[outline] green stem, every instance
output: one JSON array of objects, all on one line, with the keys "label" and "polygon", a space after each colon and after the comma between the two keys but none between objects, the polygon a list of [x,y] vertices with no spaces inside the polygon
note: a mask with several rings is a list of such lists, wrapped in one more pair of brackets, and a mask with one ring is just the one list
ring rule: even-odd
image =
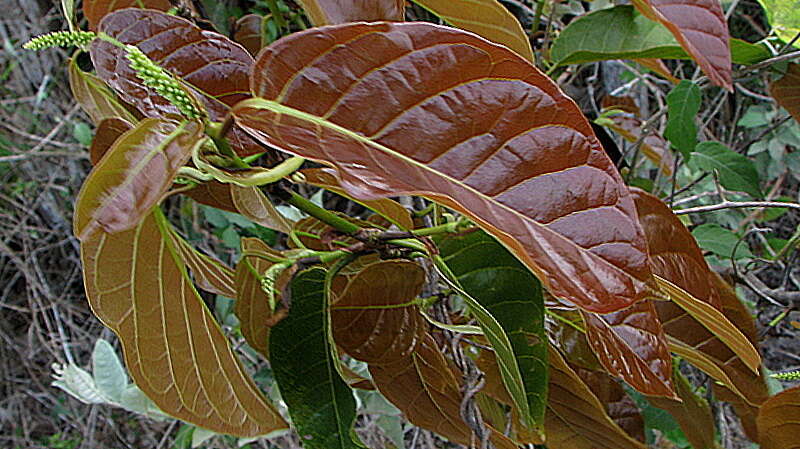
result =
[{"label": "green stem", "polygon": [[224,135],[225,123],[221,122],[209,122],[206,126],[206,134],[211,137],[219,151],[224,155],[230,158],[233,164],[233,168],[247,169],[251,167],[245,162],[233,151]]},{"label": "green stem", "polygon": [[309,215],[329,225],[339,231],[346,234],[353,234],[361,230],[362,228],[317,205],[293,191],[289,190],[284,190],[285,198],[283,198],[287,203],[295,207]]}]

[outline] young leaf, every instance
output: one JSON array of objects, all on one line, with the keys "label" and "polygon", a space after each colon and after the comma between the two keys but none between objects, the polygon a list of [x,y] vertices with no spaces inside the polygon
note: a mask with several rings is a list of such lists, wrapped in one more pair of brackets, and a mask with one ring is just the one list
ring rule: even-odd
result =
[{"label": "young leaf", "polygon": [[637,405],[626,392],[621,382],[609,375],[604,371],[592,371],[572,366],[576,373],[592,391],[600,402],[605,408],[606,412],[611,419],[630,436],[639,442],[645,442],[645,424],[641,413]]},{"label": "young leaf", "polygon": [[[250,238],[246,237],[241,239],[241,248],[243,255],[237,264],[235,273],[236,297],[234,312],[239,321],[242,334],[249,345],[267,357],[269,353],[268,340],[269,330],[275,319],[275,315],[271,309],[269,297],[262,288],[260,278],[274,263],[255,255],[263,253],[269,256],[280,257],[282,256],[257,238]],[[280,297],[285,282],[279,282],[274,286],[275,290],[276,302]],[[286,282],[286,277],[278,277]]]},{"label": "young leaf", "polygon": [[451,26],[469,31],[498,44],[504,45],[529,61],[533,62],[534,58],[530,40],[517,19],[499,0],[471,0],[463,1],[441,0],[412,0],[440,18]]},{"label": "young leaf", "polygon": [[750,159],[730,149],[722,143],[711,141],[698,143],[689,163],[694,169],[708,171],[716,170],[719,174],[720,185],[728,189],[745,192],[756,198],[763,197],[760,190],[758,173],[754,164]]},{"label": "young leaf", "polygon": [[170,226],[159,209],[155,209],[132,229],[115,234],[95,233],[82,242],[81,249],[87,295],[92,309],[101,321],[118,335],[123,346],[128,371],[138,386],[165,412],[177,418],[214,431],[241,436],[256,436],[287,427],[280,416],[268,403],[241,366],[224,335],[189,280],[186,268],[170,238]]},{"label": "young leaf", "polygon": [[652,301],[646,300],[638,303],[624,310],[604,315],[582,312],[586,327],[586,333],[590,344],[601,363],[609,373],[624,380],[633,388],[645,394],[655,396],[676,397],[671,381],[671,358],[663,330]]},{"label": "young leaf", "polygon": [[797,437],[800,432],[800,385],[785,390],[771,398],[762,405],[757,421],[760,447],[764,449],[795,449],[800,448],[800,441]]},{"label": "young leaf", "polygon": [[726,19],[719,0],[634,0],[633,3],[645,16],[662,24],[672,33],[681,45],[695,60],[712,82],[728,90],[732,90],[732,73],[729,43],[730,37]]},{"label": "young leaf", "polygon": [[135,127],[130,123],[122,118],[112,117],[101,120],[97,127],[89,150],[90,156],[90,160],[93,166],[97,165],[105,154],[110,149],[120,136],[129,131]]},{"label": "young leaf", "polygon": [[[530,430],[541,432],[547,400],[547,340],[544,327],[544,304],[540,282],[523,265],[490,236],[482,232],[475,232],[462,236],[445,238],[439,244],[440,253],[463,289],[479,302],[497,321],[508,337],[513,353],[508,357],[503,357],[502,352],[505,348],[495,347],[503,379],[517,409],[523,417],[523,422]],[[517,372],[521,378],[517,379],[511,374]],[[508,366],[509,362],[518,366]]]},{"label": "young leaf", "polygon": [[229,298],[236,298],[236,293],[234,277],[234,272],[230,268],[214,257],[201,253],[187,242],[173,229],[170,236],[174,245],[193,277],[196,285],[205,291],[225,296]]},{"label": "young leaf", "polygon": [[298,0],[314,26],[320,26],[360,21],[400,21],[404,20],[405,0]]},{"label": "young leaf", "polygon": [[231,184],[230,189],[231,199],[238,212],[245,217],[262,226],[282,232],[287,233],[291,232],[291,223],[282,215],[278,211],[266,195],[257,187],[243,187]]},{"label": "young leaf", "polygon": [[413,352],[426,333],[427,325],[417,307],[413,302],[421,292],[426,279],[424,271],[417,263],[403,260],[386,260],[369,265],[351,277],[344,290],[331,306],[332,333],[336,344],[349,355],[358,360],[374,365],[388,364],[409,356]]},{"label": "young leaf", "polygon": [[331,356],[330,342],[326,334],[328,315],[328,307],[326,303],[325,282],[326,270],[316,267],[300,272],[291,282],[292,305],[288,316],[272,328],[269,341],[270,360],[282,397],[287,404],[292,421],[298,432],[304,448],[309,449],[360,449],[360,444],[354,437],[353,427],[356,416],[356,404],[351,390],[338,374]]},{"label": "young leaf", "polygon": [[181,193],[202,204],[226,211],[235,213],[239,212],[233,201],[231,189],[231,184],[226,184],[216,181],[208,181]]},{"label": "young leaf", "polygon": [[547,438],[546,442],[548,449],[645,449],[645,445],[632,438],[613,421],[606,413],[605,408],[582,380],[566,362],[559,352],[551,346],[549,352],[550,379],[548,409],[545,422]]},{"label": "young leaf", "polygon": [[95,385],[98,391],[109,401],[117,404],[121,403],[122,394],[128,384],[128,377],[118,358],[114,349],[109,342],[103,339],[98,339],[95,344],[92,354],[92,371]]},{"label": "young leaf", "polygon": [[90,118],[98,126],[103,119],[118,118],[134,124],[138,121],[106,85],[103,80],[92,74],[85,72],[78,67],[74,57],[68,62],[68,72],[70,88],[73,95],[77,102]]},{"label": "young leaf", "polygon": [[[414,223],[410,213],[404,206],[393,200],[386,198],[382,198],[375,200],[366,201],[350,198],[354,201],[374,211],[396,225],[401,229],[408,230],[414,229]],[[305,169],[301,172],[307,182],[311,184],[349,198],[343,190],[335,174],[328,169],[321,168]]]},{"label": "young leaf", "polygon": [[716,441],[715,420],[707,401],[697,393],[685,377],[676,369],[673,376],[673,383],[680,401],[663,398],[647,398],[653,405],[669,412],[678,423],[686,438],[695,449],[720,449]]},{"label": "young leaf", "polygon": [[[191,87],[196,96],[202,101],[212,120],[222,120],[232,105],[248,97],[248,72],[254,60],[243,47],[220,34],[202,30],[187,20],[152,10],[128,9],[114,12],[106,16],[98,29],[125,44],[135,45],[154,62]],[[90,53],[98,74],[125,101],[136,106],[146,117],[157,117],[179,113],[177,108],[144,84],[131,68],[123,50],[108,42],[98,39],[93,42]],[[241,130],[234,127],[227,136],[233,148],[242,156],[263,152],[264,148],[255,142]]]},{"label": "young leaf", "polygon": [[[771,83],[769,87],[770,94],[780,106],[786,109],[793,116],[796,121],[800,122],[800,102],[797,101],[800,97],[800,64],[789,63],[785,74],[778,80]],[[797,31],[800,32],[800,27]]]},{"label": "young leaf", "polygon": [[257,14],[247,14],[238,19],[234,26],[233,39],[244,47],[251,55],[255,56],[263,46],[262,37],[263,33],[264,17]]},{"label": "young leaf", "polygon": [[697,128],[694,121],[700,108],[701,100],[701,95],[699,87],[690,81],[683,80],[667,94],[668,120],[664,135],[670,142],[672,146],[680,151],[687,161],[697,145]]},{"label": "young leaf", "polygon": [[[460,416],[460,406],[463,395],[460,390],[460,382],[452,372],[446,359],[430,334],[426,334],[412,355],[386,365],[370,365],[370,373],[377,388],[386,398],[402,411],[406,418],[413,424],[433,431],[458,444],[469,444],[473,439],[472,432]],[[490,427],[490,440],[497,449],[516,449],[517,445],[495,429]]]},{"label": "young leaf", "polygon": [[88,21],[90,30],[96,30],[102,18],[113,11],[126,8],[144,8],[165,11],[169,10],[172,6],[169,0],[83,0],[83,9],[84,15]]},{"label": "young leaf", "polygon": [[[494,236],[528,267],[554,295],[566,299],[587,310],[604,313],[625,307],[649,295],[651,283],[643,237],[626,187],[577,107],[546,77],[515,53],[466,32],[422,23],[396,24],[344,24],[296,33],[267,47],[254,67],[251,86],[257,98],[239,103],[233,110],[237,122],[259,140],[285,151],[334,166],[346,192],[355,198],[370,199],[407,194],[421,194],[467,215]],[[359,54],[375,55],[367,60]]]},{"label": "young leaf", "polygon": [[135,128],[121,136],[90,174],[79,193],[75,210],[74,233],[82,241],[98,231],[114,233],[131,229],[158,204],[171,185],[179,169],[189,158],[193,147],[201,142],[202,124],[192,121],[166,119],[144,119]]}]

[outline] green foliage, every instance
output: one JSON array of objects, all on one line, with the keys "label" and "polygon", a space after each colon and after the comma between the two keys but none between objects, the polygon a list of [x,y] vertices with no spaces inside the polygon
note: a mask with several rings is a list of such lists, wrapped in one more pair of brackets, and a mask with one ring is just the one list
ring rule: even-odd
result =
[{"label": "green foliage", "polygon": [[719,142],[706,141],[697,145],[691,156],[690,166],[698,170],[715,171],[719,174],[719,181],[722,186],[728,189],[745,192],[756,198],[762,197],[759,185],[759,176],[753,163],[750,159],[735,152]]},{"label": "green foliage", "polygon": [[668,120],[664,136],[670,143],[672,147],[680,151],[684,158],[689,159],[698,142],[695,120],[701,105],[701,93],[699,87],[690,81],[682,80],[676,87],[671,90],[666,99],[668,108]]}]

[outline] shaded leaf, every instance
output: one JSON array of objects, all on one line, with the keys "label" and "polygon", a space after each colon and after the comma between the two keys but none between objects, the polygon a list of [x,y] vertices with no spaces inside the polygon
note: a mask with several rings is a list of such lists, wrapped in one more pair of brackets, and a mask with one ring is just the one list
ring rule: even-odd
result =
[{"label": "shaded leaf", "polygon": [[695,60],[712,82],[728,90],[732,90],[732,73],[729,43],[730,37],[726,20],[719,0],[634,0],[633,4],[647,17],[660,23],[667,27],[681,45]]},{"label": "shaded leaf", "polygon": [[305,449],[360,448],[358,441],[354,441],[353,427],[356,416],[356,404],[351,390],[337,372],[326,333],[328,316],[325,288],[326,270],[316,267],[300,272],[291,282],[292,306],[289,315],[271,329],[269,344],[270,361],[283,399],[287,404],[292,421]]},{"label": "shaded leaf", "polygon": [[701,95],[699,87],[690,81],[683,80],[667,94],[668,119],[664,135],[670,142],[672,146],[680,151],[685,159],[689,159],[691,153],[697,145],[697,128],[694,121],[699,111],[701,102]]},{"label": "shaded leaf", "polygon": [[349,355],[358,360],[374,365],[388,364],[407,357],[413,352],[426,333],[427,327],[426,322],[413,302],[421,292],[426,279],[425,272],[417,263],[403,260],[386,260],[369,265],[351,277],[345,289],[331,306],[332,333],[336,344]]},{"label": "shaded leaf", "polygon": [[68,62],[68,72],[70,89],[76,101],[91,119],[94,124],[99,125],[104,119],[119,118],[132,123],[136,123],[137,119],[133,115],[108,87],[103,80],[92,74],[84,71],[79,68],[74,57]]},{"label": "shaded leaf", "polygon": [[438,243],[441,254],[463,289],[479,302],[497,321],[507,336],[513,353],[503,357],[504,347],[494,347],[500,358],[500,367],[503,379],[526,426],[535,431],[541,431],[547,400],[547,340],[544,327],[544,304],[540,282],[523,265],[490,236],[482,232],[474,232],[461,236],[447,237]]},{"label": "shaded leaf", "polygon": [[179,169],[189,158],[193,147],[202,141],[203,130],[200,122],[186,121],[179,122],[173,119],[146,119],[118,139],[106,155],[92,171],[84,183],[78,197],[75,209],[74,232],[79,239],[84,240],[100,230],[110,233],[125,231],[134,227],[160,201],[171,185]]},{"label": "shaded leaf", "polygon": [[404,20],[405,0],[298,0],[308,16],[312,24],[317,27],[325,25],[340,24],[348,22],[365,21],[400,21]]},{"label": "shaded leaf", "polygon": [[102,18],[113,11],[126,8],[144,8],[165,11],[169,10],[172,6],[169,0],[83,0],[83,12],[88,22],[90,30],[96,30]]},{"label": "shaded leaf", "polygon": [[193,247],[185,240],[173,229],[169,235],[177,252],[192,274],[196,286],[206,291],[231,298],[236,298],[236,291],[233,270],[214,257],[202,253]]},{"label": "shaded leaf", "polygon": [[89,150],[90,156],[90,160],[93,166],[96,166],[105,154],[113,145],[122,134],[133,129],[133,125],[124,119],[116,117],[112,117],[101,120],[98,124]]},{"label": "shaded leaf", "polygon": [[[242,334],[249,345],[267,357],[269,353],[268,340],[269,330],[278,316],[271,310],[269,298],[261,286],[260,277],[274,264],[264,258],[251,255],[262,253],[272,256],[281,257],[281,255],[257,238],[243,237],[241,241],[241,248],[243,255],[237,264],[235,273],[236,297],[234,312],[239,321]],[[283,285],[289,280],[283,275],[275,287],[276,296],[280,297]]]},{"label": "shaded leaf", "polygon": [[169,236],[169,225],[158,208],[131,229],[117,234],[94,233],[81,246],[87,296],[95,314],[118,335],[122,343],[128,371],[141,390],[165,412],[177,418],[217,432],[243,436],[258,436],[286,427],[279,414],[270,406],[243,369],[222,332],[189,280],[186,268]]},{"label": "shaded leaf", "polygon": [[730,230],[714,223],[706,223],[695,227],[692,233],[700,247],[715,254],[720,257],[727,259],[733,258],[737,259],[754,257],[750,251],[745,240],[739,245],[740,238]]},{"label": "shaded leaf", "polygon": [[534,62],[533,51],[528,37],[517,18],[501,3],[497,0],[464,0],[460,1],[444,0],[412,0],[440,18],[451,26],[472,32],[488,40],[505,46],[514,51],[529,61]]},{"label": "shaded leaf", "polygon": [[674,397],[675,393],[671,384],[671,360],[665,336],[652,301],[647,300],[638,303],[624,310],[604,315],[582,312],[586,328],[586,334],[590,344],[601,363],[609,373],[624,380],[633,388],[647,395],[657,396]]},{"label": "shaded leaf", "polygon": [[548,411],[545,424],[547,437],[546,444],[549,449],[645,449],[644,445],[631,437],[608,416],[603,405],[575,372],[555,349],[549,347],[550,377]]},{"label": "shaded leaf", "polygon": [[626,393],[620,382],[602,371],[591,371],[578,368],[574,371],[586,384],[605,408],[607,414],[614,422],[630,436],[640,442],[645,442],[644,421],[637,404]]},{"label": "shaded leaf", "polygon": [[719,181],[722,186],[728,189],[745,192],[756,198],[763,197],[760,189],[758,173],[754,164],[749,158],[732,150],[720,142],[706,141],[698,144],[691,156],[690,165],[693,169],[704,171],[717,171],[719,175]]},{"label": "shaded leaf", "polygon": [[765,402],[762,406],[757,420],[760,439],[760,447],[764,449],[793,449],[800,448],[800,440],[797,436],[800,432],[800,386],[795,386],[779,393]]},{"label": "shaded leaf", "polygon": [[[402,411],[406,418],[413,424],[433,431],[456,443],[469,445],[473,438],[472,432],[460,415],[460,405],[463,396],[459,387],[460,383],[451,370],[447,361],[429,333],[420,343],[413,354],[393,363],[384,365],[370,365],[369,369],[378,390],[391,402]],[[498,449],[517,449],[515,444],[495,429],[489,428],[491,433],[490,440]]]},{"label": "shaded leaf", "polygon": [[[352,200],[374,211],[402,229],[407,230],[414,229],[414,223],[410,213],[404,206],[393,200],[386,198],[381,198],[374,200],[366,201],[355,199]],[[338,194],[347,197],[334,173],[326,169],[306,169],[301,172],[307,183],[320,187]]]},{"label": "shaded leaf", "polygon": [[231,190],[231,185],[215,181],[208,181],[181,193],[202,204],[230,212],[237,213],[239,212],[234,203]]},{"label": "shaded leaf", "polygon": [[800,64],[793,64],[788,64],[786,73],[779,79],[773,82],[769,86],[769,93],[777,102],[782,107],[789,111],[796,121],[800,122],[800,93]]},{"label": "shaded leaf", "polygon": [[649,398],[650,402],[657,407],[667,411],[676,420],[687,439],[695,449],[717,449],[715,421],[708,402],[695,391],[693,387],[677,369],[673,377],[673,384],[680,401],[663,398]]},{"label": "shaded leaf", "polygon": [[[627,306],[648,295],[651,280],[644,243],[627,189],[575,104],[561,93],[552,82],[516,54],[467,33],[422,23],[402,24],[352,24],[308,30],[286,37],[263,52],[253,71],[252,88],[258,98],[239,103],[234,110],[237,122],[260,140],[297,155],[335,166],[346,192],[356,198],[370,199],[407,194],[421,194],[469,216],[493,235],[540,278],[550,292],[588,310],[607,313]],[[366,60],[357,55],[380,55]],[[607,223],[601,229],[593,225],[599,222]]]},{"label": "shaded leaf", "polygon": [[264,20],[263,16],[256,14],[247,14],[238,19],[234,26],[233,39],[244,47],[251,55],[255,56],[263,46],[262,40]]},{"label": "shaded leaf", "polygon": [[[126,44],[135,45],[152,60],[189,86],[206,108],[212,120],[221,121],[232,105],[248,97],[248,72],[254,60],[243,47],[220,34],[202,30],[187,20],[152,10],[127,9],[108,14],[98,29]],[[161,117],[167,114],[179,114],[178,109],[142,82],[131,68],[123,50],[105,41],[97,39],[93,42],[90,53],[98,74],[125,101],[136,106],[146,117]],[[241,130],[234,127],[227,136],[232,146],[241,156],[263,152],[264,148],[255,142]]]},{"label": "shaded leaf", "polygon": [[[649,133],[642,141],[640,148],[641,153],[656,165],[665,176],[671,176],[674,163],[674,159],[667,143],[662,137],[656,134]],[[616,114],[609,117],[610,122],[608,126],[627,140],[633,143],[637,142],[641,139],[643,122],[637,118],[621,114]]]},{"label": "shaded leaf", "polygon": [[277,211],[268,197],[257,187],[243,187],[231,184],[230,188],[231,198],[236,209],[240,214],[256,223],[265,227],[287,233],[291,232],[291,223]]}]

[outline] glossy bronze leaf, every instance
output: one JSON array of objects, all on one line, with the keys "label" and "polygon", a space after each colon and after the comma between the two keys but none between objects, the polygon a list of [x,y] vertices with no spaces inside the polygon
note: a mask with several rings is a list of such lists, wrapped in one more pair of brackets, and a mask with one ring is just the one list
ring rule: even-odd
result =
[{"label": "glossy bronze leaf", "polygon": [[772,397],[763,404],[757,419],[760,448],[765,449],[795,449],[800,448],[800,411],[800,385],[785,390]]},{"label": "glossy bronze leaf", "polygon": [[[353,201],[357,202],[379,214],[403,230],[409,230],[414,229],[414,223],[410,213],[406,208],[399,203],[388,198],[383,198],[365,201],[351,198]],[[307,183],[317,186],[346,197],[350,198],[343,190],[338,179],[330,169],[317,168],[313,169],[306,169],[301,172]]]},{"label": "glossy bronze leaf", "polygon": [[89,30],[96,30],[102,18],[113,11],[126,8],[140,8],[153,9],[163,11],[169,10],[172,6],[169,0],[83,0],[83,11],[89,25]]},{"label": "glossy bronze leaf", "polygon": [[[260,279],[264,274],[274,263],[263,257],[258,257],[258,253],[276,257],[283,257],[259,239],[255,238],[243,237],[241,241],[241,248],[243,255],[237,264],[235,274],[236,302],[234,308],[234,312],[240,322],[240,327],[242,334],[249,345],[267,357],[269,352],[268,345],[269,328],[273,325],[276,319],[281,319],[271,310],[269,297],[262,288]],[[280,298],[283,288],[288,280],[287,276],[281,276],[275,288],[276,294],[276,301]]]},{"label": "glossy bronze leaf", "polygon": [[334,166],[347,194],[362,200],[417,193],[464,213],[498,239],[536,275],[554,295],[566,299],[589,311],[608,313],[628,306],[650,295],[652,283],[644,240],[629,193],[578,108],[545,76],[515,53],[466,32],[422,23],[337,25],[293,34],[264,50],[253,70],[251,88],[257,98],[239,103],[233,111],[238,123],[259,140],[294,154]]},{"label": "glossy bronze leaf", "polygon": [[75,235],[82,240],[101,230],[110,233],[121,232],[132,228],[157,205],[171,185],[179,169],[189,159],[193,147],[201,142],[203,134],[202,125],[198,122],[169,119],[144,119],[133,129],[120,137],[86,179],[78,196],[75,212],[74,229]]},{"label": "glossy bronze leaf", "polygon": [[665,335],[652,301],[647,300],[638,303],[624,310],[604,315],[582,312],[586,328],[586,334],[590,344],[601,363],[609,373],[624,380],[632,387],[645,394],[655,396],[675,397],[671,379],[672,372],[671,359]]},{"label": "glossy bronze leaf", "polygon": [[726,19],[719,0],[634,0],[633,4],[647,17],[663,24],[672,33],[683,48],[698,64],[712,82],[732,91],[732,68],[729,44],[730,37]]},{"label": "glossy bronze leaf", "polygon": [[491,41],[505,46],[532,62],[534,61],[533,51],[528,37],[517,19],[499,0],[414,0],[413,1],[434,14],[453,27],[460,28],[474,33]]},{"label": "glossy bronze leaf", "polygon": [[800,99],[800,64],[789,63],[785,74],[779,79],[771,83],[769,87],[770,95],[776,100],[779,105],[789,111],[796,121],[800,122],[800,102],[797,100]]},{"label": "glossy bronze leaf", "polygon": [[566,362],[556,349],[549,347],[550,375],[548,410],[545,423],[547,440],[546,444],[549,449],[645,449],[645,445],[632,438],[609,417],[603,405],[584,382]]},{"label": "glossy bronze leaf", "polygon": [[[232,105],[249,96],[247,77],[254,58],[242,47],[220,34],[202,30],[187,20],[152,10],[127,9],[111,13],[102,20],[99,30],[126,44],[135,45],[152,60],[190,87],[206,108],[212,120],[221,121]],[[150,117],[161,117],[167,114],[179,114],[177,108],[144,84],[131,68],[123,50],[110,43],[98,39],[93,42],[90,53],[98,74],[125,101],[136,106],[143,115]],[[233,148],[242,156],[261,152],[265,150],[239,129],[234,128],[227,136]]]},{"label": "glossy bronze leaf", "polygon": [[[427,334],[413,354],[390,364],[380,365],[370,365],[370,372],[377,388],[387,399],[400,409],[408,420],[413,424],[433,431],[456,443],[468,445],[475,439],[470,429],[460,416],[460,406],[463,395],[460,390],[460,382],[451,370],[447,360],[436,344],[432,336]],[[517,449],[516,445],[501,433],[490,427],[490,441],[499,449]]]},{"label": "glossy bronze leaf", "polygon": [[90,156],[90,160],[93,166],[96,166],[105,154],[113,145],[121,135],[130,130],[134,127],[131,123],[123,119],[114,117],[101,120],[97,127],[89,150]]},{"label": "glossy bronze leaf", "polygon": [[262,40],[264,17],[256,14],[247,14],[238,19],[234,26],[233,39],[244,47],[251,55],[255,56],[263,46]]},{"label": "glossy bronze leaf", "polygon": [[676,370],[673,379],[677,395],[681,401],[664,398],[648,398],[651,404],[668,412],[678,423],[686,438],[694,449],[719,449],[716,439],[716,430],[714,417],[707,401],[696,392],[694,388],[682,374]]},{"label": "glossy bronze leaf", "polygon": [[196,286],[208,292],[221,295],[230,298],[236,298],[236,291],[233,270],[214,257],[202,253],[193,247],[185,240],[172,228],[169,235],[177,252],[189,270]]},{"label": "glossy bronze leaf", "polygon": [[326,333],[328,316],[325,287],[326,269],[316,267],[300,272],[291,282],[292,305],[288,316],[271,329],[269,344],[269,352],[274,374],[283,399],[287,404],[291,418],[305,449],[358,449],[362,447],[357,440],[353,427],[356,416],[356,403],[351,390],[338,373],[335,366],[338,362],[331,357],[330,341]]},{"label": "glossy bronze leaf", "polygon": [[403,260],[386,260],[369,265],[354,275],[349,281],[345,289],[331,306],[332,333],[336,344],[349,355],[356,359],[375,365],[389,364],[410,356],[426,333],[428,325],[413,302],[421,292],[426,279],[424,270],[415,262]]},{"label": "glossy bronze leaf", "polygon": [[230,187],[231,199],[236,209],[241,215],[262,226],[285,233],[289,233],[292,227],[291,223],[276,209],[268,197],[257,187],[243,187],[231,184]]},{"label": "glossy bronze leaf", "polygon": [[319,26],[361,21],[400,21],[404,20],[405,0],[298,0],[314,26]]},{"label": "glossy bronze leaf", "polygon": [[85,72],[78,67],[75,58],[71,58],[68,64],[68,72],[70,87],[74,98],[95,125],[99,125],[104,119],[119,118],[132,123],[136,123],[136,118],[108,87],[102,79],[91,73]]},{"label": "glossy bronze leaf", "polygon": [[[463,289],[486,309],[497,322],[507,337],[510,348],[494,344],[493,338],[489,339],[497,356],[503,380],[523,423],[532,432],[542,432],[547,396],[547,338],[544,326],[544,302],[541,284],[527,269],[492,237],[480,231],[458,236],[449,236],[438,242],[441,255]],[[492,329],[486,326],[484,330],[488,338]]]},{"label": "glossy bronze leaf", "polygon": [[82,242],[81,250],[87,296],[94,312],[102,322],[116,333],[122,342],[127,368],[138,387],[165,412],[177,418],[213,431],[241,436],[257,436],[288,427],[277,412],[271,407],[240,364],[223,333],[191,283],[185,266],[169,235],[170,226],[158,208],[131,229],[115,234],[95,233]]}]

